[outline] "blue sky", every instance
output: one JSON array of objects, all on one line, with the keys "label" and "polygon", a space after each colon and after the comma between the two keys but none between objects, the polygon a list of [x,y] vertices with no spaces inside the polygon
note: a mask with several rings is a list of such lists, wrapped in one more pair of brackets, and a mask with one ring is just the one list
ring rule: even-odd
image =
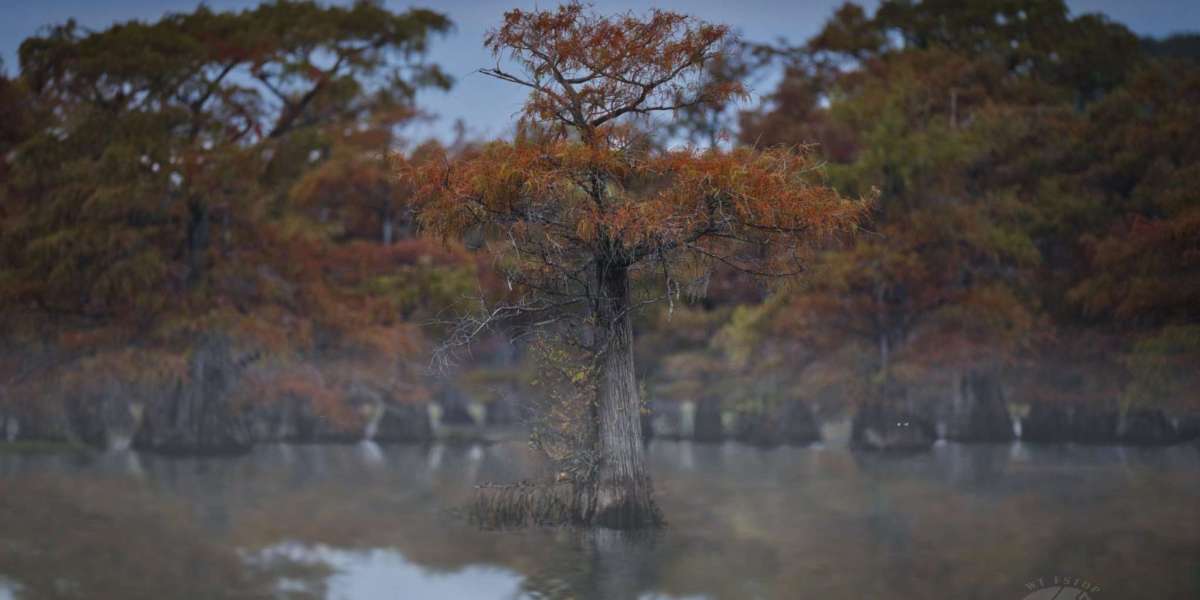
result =
[{"label": "blue sky", "polygon": [[[456,78],[457,84],[450,92],[425,92],[419,100],[423,108],[440,116],[435,122],[409,133],[416,139],[431,134],[447,138],[455,120],[462,119],[473,136],[503,135],[525,96],[521,89],[475,73],[476,69],[489,65],[492,59],[480,44],[485,31],[496,24],[504,10],[515,7],[554,6],[554,1],[504,0],[431,0],[424,2],[389,0],[385,3],[393,10],[403,10],[415,4],[444,12],[457,24],[454,33],[434,43],[430,57]],[[640,11],[652,6],[691,14],[709,21],[730,24],[748,40],[765,41],[783,38],[800,42],[815,32],[841,0],[659,0],[653,3],[622,0],[597,0],[593,3],[600,12]],[[0,0],[0,53],[10,74],[15,68],[16,50],[22,40],[35,32],[43,25],[62,22],[73,17],[85,27],[101,28],[115,22],[133,19],[152,20],[167,12],[189,11],[199,3],[193,0]],[[1067,0],[1074,13],[1100,12],[1144,35],[1161,36],[1176,32],[1200,30],[1200,0]],[[209,0],[205,3],[215,10],[236,10],[258,3],[254,0]],[[752,91],[756,94],[770,93],[769,84],[762,84]],[[866,0],[859,3],[873,8],[875,0]]]}]

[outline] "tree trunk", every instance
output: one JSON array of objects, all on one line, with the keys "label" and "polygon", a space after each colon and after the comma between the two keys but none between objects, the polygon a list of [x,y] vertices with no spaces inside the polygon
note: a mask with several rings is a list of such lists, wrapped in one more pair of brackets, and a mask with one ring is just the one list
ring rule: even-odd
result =
[{"label": "tree trunk", "polygon": [[189,284],[194,284],[199,281],[203,274],[209,241],[209,213],[207,205],[201,202],[189,202],[188,209],[189,220],[187,226],[186,254],[188,270],[187,279]]},{"label": "tree trunk", "polygon": [[890,345],[886,334],[880,333],[878,337],[880,372],[885,380],[890,379]]},{"label": "tree trunk", "polygon": [[386,214],[383,218],[381,234],[381,241],[382,245],[389,246],[393,243],[394,231],[394,227],[393,220],[390,214]]},{"label": "tree trunk", "polygon": [[600,462],[595,478],[591,484],[590,521],[599,525],[616,528],[630,528],[650,526],[660,523],[660,515],[652,497],[652,486],[646,469],[640,417],[641,408],[634,374],[632,325],[630,315],[630,289],[627,269],[623,266],[607,265],[602,261],[597,275],[601,293],[596,309],[603,348],[599,377],[596,413],[597,443]]}]

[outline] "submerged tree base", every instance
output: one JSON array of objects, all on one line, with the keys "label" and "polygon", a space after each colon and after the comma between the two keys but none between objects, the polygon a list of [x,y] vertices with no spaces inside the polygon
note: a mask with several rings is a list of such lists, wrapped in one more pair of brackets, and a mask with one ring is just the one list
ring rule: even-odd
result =
[{"label": "submerged tree base", "polygon": [[615,495],[602,493],[601,485],[568,481],[548,482],[536,482],[524,481],[511,484],[485,484],[476,487],[475,494],[466,509],[468,520],[483,529],[510,529],[537,526],[595,526],[616,529],[638,529],[663,527],[665,523],[662,513],[651,498],[636,499],[627,497],[619,501],[602,501]]}]

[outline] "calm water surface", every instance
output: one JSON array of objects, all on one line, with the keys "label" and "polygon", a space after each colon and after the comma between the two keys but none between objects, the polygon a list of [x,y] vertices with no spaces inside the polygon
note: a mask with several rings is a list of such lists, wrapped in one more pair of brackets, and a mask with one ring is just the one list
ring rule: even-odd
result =
[{"label": "calm water surface", "polygon": [[649,449],[657,490],[671,526],[660,533],[633,535],[568,530],[477,532],[448,510],[463,502],[476,482],[513,480],[537,473],[540,465],[520,443],[480,446],[273,446],[238,459],[169,459],[125,453],[91,458],[0,455],[0,598],[174,599],[192,598],[469,599],[883,598],[1024,599],[1030,581],[1062,576],[1083,578],[1100,588],[1091,598],[1200,599],[1200,452],[1195,445],[1151,450],[1066,446],[940,445],[930,453],[902,458],[856,455],[838,447],[763,450],[740,446],[654,442]]}]

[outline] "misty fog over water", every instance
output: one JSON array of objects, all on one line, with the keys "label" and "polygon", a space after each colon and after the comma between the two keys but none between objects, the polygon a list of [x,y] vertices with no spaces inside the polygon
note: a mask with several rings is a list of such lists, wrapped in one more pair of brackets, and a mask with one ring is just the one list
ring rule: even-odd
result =
[{"label": "misty fog over water", "polygon": [[0,565],[4,586],[18,598],[322,598],[357,600],[396,598],[846,598],[1023,598],[1027,581],[1057,575],[1084,578],[1104,590],[1097,598],[1194,599],[1200,589],[1193,566],[1199,558],[1200,453],[1192,446],[1146,449],[1116,447],[940,444],[929,453],[904,457],[856,454],[834,446],[761,450],[739,445],[654,441],[648,454],[670,522],[667,530],[645,533],[548,529],[501,532],[480,531],[449,510],[464,501],[475,483],[532,476],[542,465],[522,444],[405,446],[264,446],[239,459],[177,459],[122,453],[85,458],[0,455],[0,531],[4,531]]}]

